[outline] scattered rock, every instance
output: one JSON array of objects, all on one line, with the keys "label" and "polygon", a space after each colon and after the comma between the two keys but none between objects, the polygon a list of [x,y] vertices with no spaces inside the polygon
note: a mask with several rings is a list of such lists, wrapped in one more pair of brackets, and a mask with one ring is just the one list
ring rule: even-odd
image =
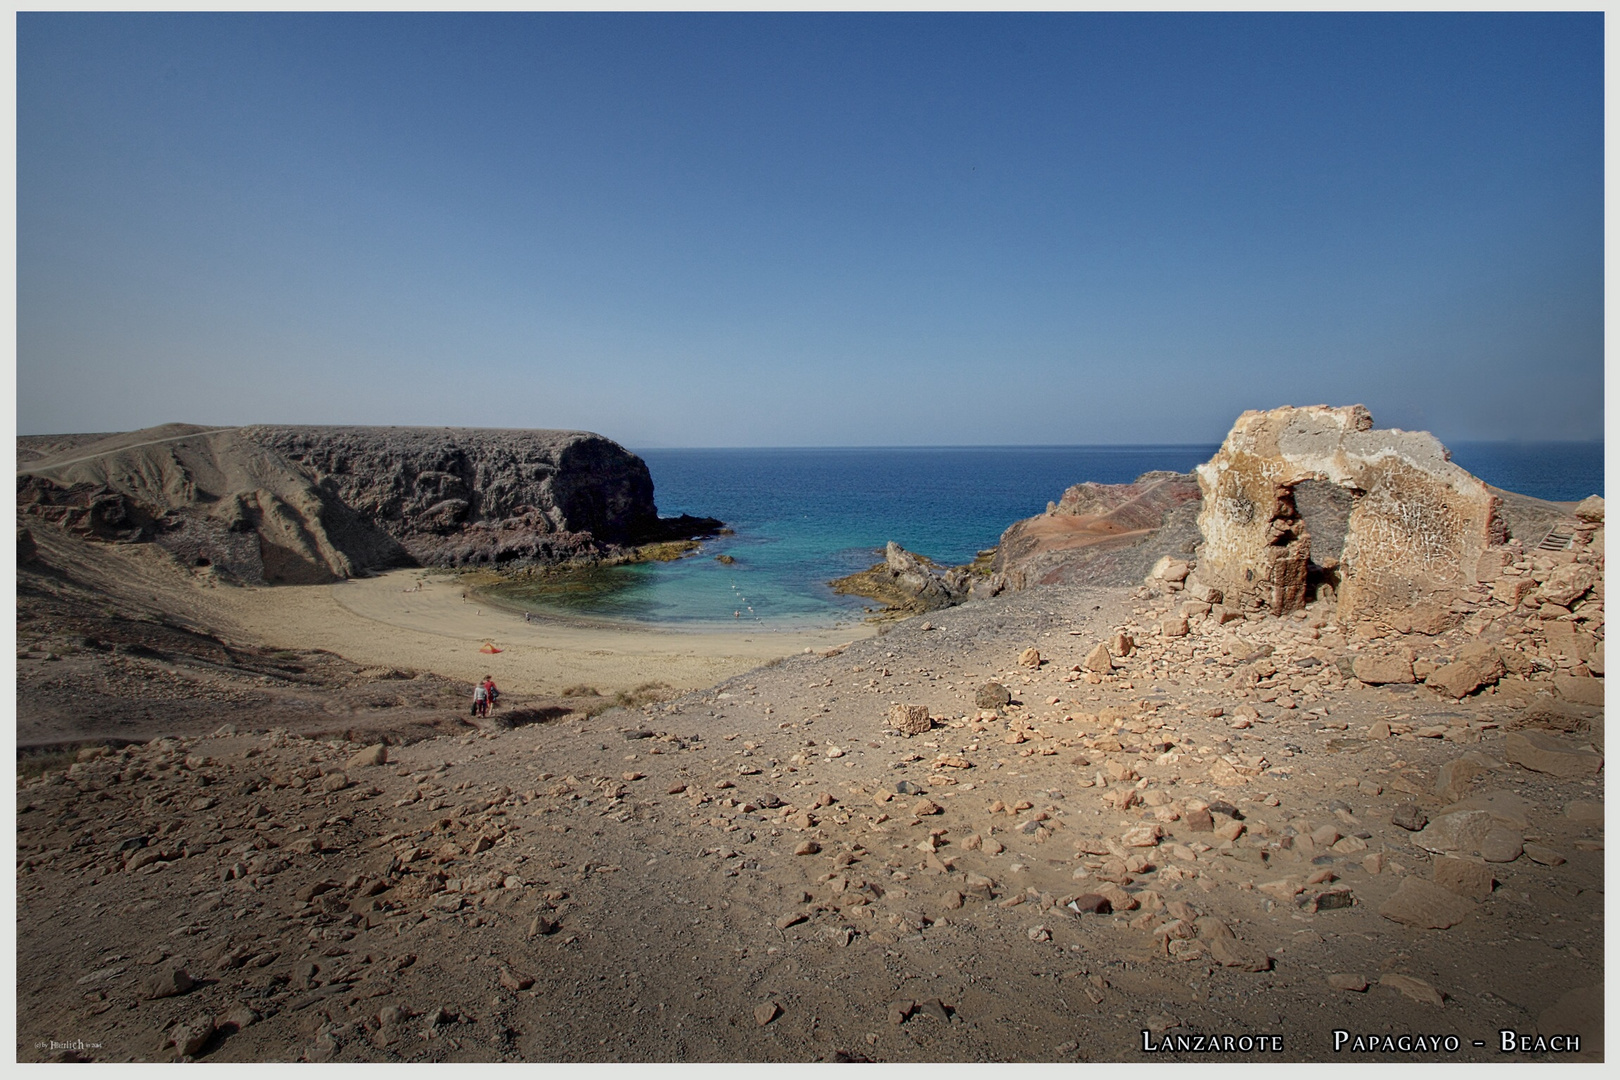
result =
[{"label": "scattered rock", "polygon": [[1018,661],[1021,666],[1033,668],[1040,668],[1042,661],[1041,653],[1036,649],[1032,647],[1024,649],[1019,657]]},{"label": "scattered rock", "polygon": [[1365,655],[1356,657],[1352,664],[1353,673],[1358,680],[1369,685],[1409,684],[1415,681],[1412,664],[1413,658],[1408,651],[1396,654],[1380,656]]},{"label": "scattered rock", "polygon": [[1538,843],[1524,843],[1523,848],[1524,855],[1540,865],[1555,866],[1563,864],[1567,860],[1564,855],[1552,848]]},{"label": "scattered rock", "polygon": [[1436,859],[1434,865],[1434,883],[1460,896],[1477,901],[1488,899],[1494,887],[1494,878],[1490,869],[1484,863],[1452,857],[1443,856]]},{"label": "scattered rock", "polygon": [[999,709],[1008,706],[1012,699],[1010,691],[1003,685],[997,682],[987,682],[978,688],[975,699],[976,706],[981,709]]},{"label": "scattered rock", "polygon": [[1337,990],[1355,992],[1364,992],[1368,989],[1369,983],[1365,978],[1357,974],[1347,973],[1336,973],[1328,976],[1326,981],[1329,987]]},{"label": "scattered rock", "polygon": [[908,736],[926,733],[931,729],[932,723],[927,705],[897,704],[891,707],[889,714],[889,726]]},{"label": "scattered rock", "polygon": [[346,768],[350,769],[380,766],[388,762],[386,744],[375,744],[364,749],[355,754],[347,761]]},{"label": "scattered rock", "polygon": [[1420,928],[1445,929],[1460,922],[1475,910],[1472,903],[1441,886],[1423,879],[1409,876],[1403,879],[1398,889],[1379,909],[1380,915],[1393,921]]},{"label": "scattered rock", "polygon": [[1113,657],[1105,644],[1099,643],[1090,651],[1082,662],[1082,666],[1084,670],[1102,674],[1112,672],[1114,665]]},{"label": "scattered rock", "polygon": [[170,966],[163,969],[148,979],[143,989],[143,997],[150,1001],[184,994],[196,986],[195,982],[183,967]]},{"label": "scattered rock", "polygon": [[1252,944],[1238,941],[1232,938],[1216,937],[1208,940],[1208,946],[1211,957],[1223,966],[1233,967],[1252,972],[1268,971],[1272,965],[1272,958],[1264,949]]},{"label": "scattered rock", "polygon": [[525,991],[534,985],[535,980],[532,976],[522,975],[514,972],[504,965],[500,967],[498,976],[500,985],[511,991]]},{"label": "scattered rock", "polygon": [[821,850],[820,844],[814,840],[806,839],[798,843],[794,850],[794,856],[802,856],[813,855],[817,853]]},{"label": "scattered rock", "polygon": [[775,1001],[768,1001],[757,1005],[753,1011],[753,1015],[757,1026],[763,1027],[769,1024],[783,1012],[780,1007]]},{"label": "scattered rock", "polygon": [[200,1053],[214,1035],[216,1030],[213,1018],[205,1014],[197,1016],[173,1029],[171,1037],[178,1053],[183,1056],[194,1057]]},{"label": "scattered rock", "polygon": [[1493,827],[1479,845],[1478,852],[1487,863],[1508,863],[1518,858],[1523,850],[1522,836],[1517,832],[1498,825]]},{"label": "scattered rock", "polygon": [[1448,802],[1456,802],[1465,797],[1474,778],[1490,771],[1497,763],[1479,753],[1471,751],[1441,766],[1433,788],[1437,795]]},{"label": "scattered rock", "polygon": [[1596,775],[1602,766],[1602,756],[1591,749],[1539,731],[1522,730],[1510,732],[1504,741],[1504,755],[1508,761],[1533,771],[1563,777],[1576,777]]},{"label": "scattered rock", "polygon": [[1559,674],[1554,677],[1554,688],[1559,698],[1572,704],[1599,707],[1604,706],[1604,680],[1588,676],[1569,674]]},{"label": "scattered rock", "polygon": [[1470,810],[1442,815],[1429,821],[1426,827],[1413,836],[1413,841],[1426,850],[1433,852],[1449,852],[1453,851],[1476,852],[1482,842],[1495,826],[1491,814],[1482,810]]},{"label": "scattered rock", "polygon": [[1431,984],[1423,980],[1402,974],[1386,973],[1380,977],[1379,984],[1390,987],[1412,1000],[1440,1008],[1444,1008],[1444,999],[1441,993]]},{"label": "scattered rock", "polygon": [[915,1008],[915,1003],[909,998],[890,1002],[887,1008],[887,1018],[890,1025],[898,1026],[904,1023],[912,1014]]}]

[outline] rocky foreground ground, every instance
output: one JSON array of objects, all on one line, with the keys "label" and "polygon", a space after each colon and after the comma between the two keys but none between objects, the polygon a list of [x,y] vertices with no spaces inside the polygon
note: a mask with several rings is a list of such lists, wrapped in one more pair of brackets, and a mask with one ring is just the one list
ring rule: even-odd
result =
[{"label": "rocky foreground ground", "polygon": [[[1204,1061],[1501,1061],[1501,1030],[1533,1040],[1510,1060],[1600,1060],[1604,950],[1600,581],[1564,597],[1596,552],[1528,553],[1463,603],[1457,628],[1369,625],[1345,635],[1324,601],[1286,618],[1238,615],[1193,595],[1173,564],[1138,590],[1055,585],[938,612],[828,654],[802,655],[665,704],[508,728],[499,712],[476,731],[387,746],[268,730],[250,705],[223,701],[215,735],[83,751],[75,765],[20,782],[18,793],[18,1059],[405,1061]],[[1204,1049],[1199,1036],[1281,1038],[1266,1049]]]}]

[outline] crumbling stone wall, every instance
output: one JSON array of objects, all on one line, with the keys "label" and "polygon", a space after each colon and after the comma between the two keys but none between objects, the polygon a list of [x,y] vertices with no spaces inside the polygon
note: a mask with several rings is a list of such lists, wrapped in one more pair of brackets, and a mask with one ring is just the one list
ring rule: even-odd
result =
[{"label": "crumbling stone wall", "polygon": [[1453,596],[1478,580],[1476,569],[1487,548],[1506,539],[1497,498],[1483,482],[1449,461],[1449,452],[1430,433],[1374,429],[1371,414],[1360,405],[1343,408],[1319,406],[1244,412],[1213,459],[1196,468],[1204,503],[1198,521],[1204,540],[1199,560],[1199,579],[1224,591],[1228,605],[1280,614],[1303,607],[1308,600],[1307,566],[1311,555],[1311,534],[1294,503],[1294,488],[1310,480],[1329,481],[1350,493],[1352,503],[1339,562],[1338,611],[1340,622],[1395,615],[1419,604],[1444,610]]}]

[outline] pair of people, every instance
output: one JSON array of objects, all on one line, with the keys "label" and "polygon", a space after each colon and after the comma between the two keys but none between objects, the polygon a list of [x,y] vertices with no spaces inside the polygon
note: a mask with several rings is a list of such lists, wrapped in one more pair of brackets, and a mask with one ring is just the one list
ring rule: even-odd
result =
[{"label": "pair of people", "polygon": [[486,675],[483,681],[475,685],[473,694],[472,715],[476,717],[487,717],[497,701],[499,693],[491,675]]}]

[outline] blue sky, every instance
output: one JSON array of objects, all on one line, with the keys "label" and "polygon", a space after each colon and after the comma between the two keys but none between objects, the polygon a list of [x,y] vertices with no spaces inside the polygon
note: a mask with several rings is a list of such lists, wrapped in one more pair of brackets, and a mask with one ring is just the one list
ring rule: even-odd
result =
[{"label": "blue sky", "polygon": [[121,431],[169,421],[467,425],[593,429],[632,446],[1217,442],[1243,408],[1366,403],[1381,426],[1433,429],[1443,440],[1601,438],[1603,355],[1602,15],[1388,15],[164,15],[18,14],[18,431]]}]

